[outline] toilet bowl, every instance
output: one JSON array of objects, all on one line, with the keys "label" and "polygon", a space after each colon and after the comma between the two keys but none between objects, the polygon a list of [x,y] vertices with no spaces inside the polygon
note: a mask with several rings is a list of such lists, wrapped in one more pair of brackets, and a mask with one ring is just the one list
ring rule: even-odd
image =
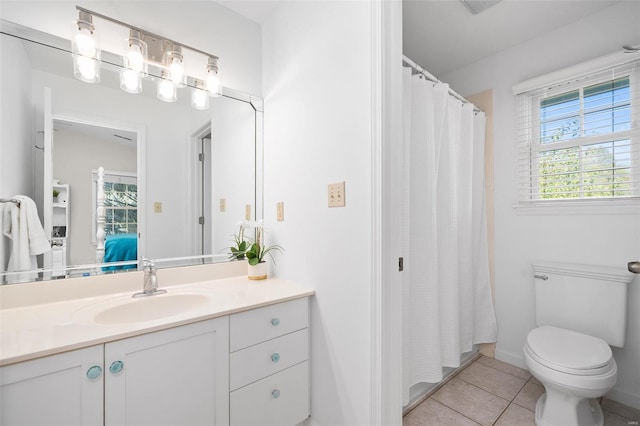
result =
[{"label": "toilet bowl", "polygon": [[531,374],[543,384],[545,391],[536,404],[535,421],[537,426],[603,426],[603,416],[602,411],[596,399],[602,396],[614,387],[617,377],[617,367],[610,348],[604,340],[574,331],[552,326],[542,326],[532,330],[528,335],[523,350],[526,364]]}]

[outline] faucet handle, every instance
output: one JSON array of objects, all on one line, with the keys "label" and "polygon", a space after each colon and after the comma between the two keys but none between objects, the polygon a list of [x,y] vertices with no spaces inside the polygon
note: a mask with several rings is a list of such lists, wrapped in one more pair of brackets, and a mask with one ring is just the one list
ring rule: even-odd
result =
[{"label": "faucet handle", "polygon": [[144,256],[140,262],[140,265],[143,271],[152,273],[156,271],[157,269],[155,265],[152,261],[145,257]]}]

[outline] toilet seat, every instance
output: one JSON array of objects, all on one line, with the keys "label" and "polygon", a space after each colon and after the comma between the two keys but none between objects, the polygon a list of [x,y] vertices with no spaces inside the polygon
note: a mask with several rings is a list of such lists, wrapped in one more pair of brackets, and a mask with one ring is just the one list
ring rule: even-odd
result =
[{"label": "toilet seat", "polygon": [[607,343],[598,338],[573,331],[550,326],[542,326],[531,331],[527,337],[525,348],[532,360],[548,368],[562,373],[580,376],[592,376],[610,373],[615,363],[612,352]]}]

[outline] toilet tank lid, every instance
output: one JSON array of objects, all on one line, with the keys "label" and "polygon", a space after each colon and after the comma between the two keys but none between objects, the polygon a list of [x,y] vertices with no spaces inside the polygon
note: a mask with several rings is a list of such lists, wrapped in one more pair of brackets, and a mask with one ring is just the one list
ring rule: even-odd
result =
[{"label": "toilet tank lid", "polygon": [[532,263],[532,268],[535,273],[541,273],[556,274],[595,279],[605,281],[609,281],[625,283],[629,283],[634,279],[635,275],[628,271],[625,264],[624,266],[612,266],[588,264],[583,264],[541,260],[537,260]]},{"label": "toilet tank lid", "polygon": [[541,326],[531,331],[527,337],[527,345],[537,356],[548,362],[557,366],[574,370],[588,370],[605,366],[612,359],[612,352],[608,344],[602,339],[565,329],[549,326]]}]

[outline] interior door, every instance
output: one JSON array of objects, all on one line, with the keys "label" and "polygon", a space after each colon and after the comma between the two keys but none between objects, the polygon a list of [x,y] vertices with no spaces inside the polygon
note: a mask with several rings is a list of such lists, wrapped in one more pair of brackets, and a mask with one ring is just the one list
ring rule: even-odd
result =
[{"label": "interior door", "polygon": [[198,191],[197,195],[198,199],[199,224],[198,240],[199,254],[204,255],[212,254],[212,217],[211,213],[212,209],[212,198],[211,151],[211,133],[209,128],[209,132],[205,135],[200,137],[198,141]]},{"label": "interior door", "polygon": [[[52,89],[44,87],[44,102],[43,106],[44,120],[44,143],[43,192],[43,215],[44,231],[46,236],[50,241],[52,233],[53,202],[52,195],[52,188],[53,170],[52,172],[53,132],[52,99]],[[50,269],[52,265],[52,251],[44,252],[43,259],[43,268]]]}]

